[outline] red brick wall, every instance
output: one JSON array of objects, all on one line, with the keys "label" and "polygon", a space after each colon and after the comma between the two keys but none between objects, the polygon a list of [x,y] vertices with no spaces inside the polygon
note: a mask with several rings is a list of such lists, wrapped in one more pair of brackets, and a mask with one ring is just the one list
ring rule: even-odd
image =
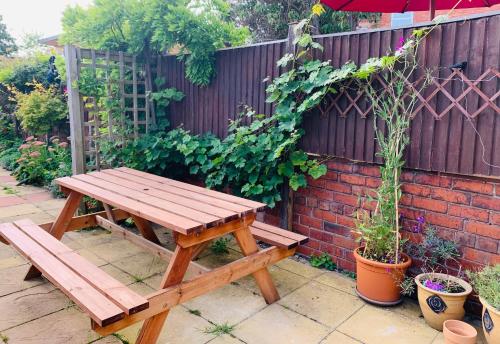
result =
[{"label": "red brick wall", "polygon": [[[462,17],[477,14],[500,10],[500,5],[495,5],[491,7],[463,9],[457,9],[452,12],[449,16],[451,18],[458,17]],[[429,13],[426,11],[418,11],[414,13],[414,23],[426,22],[429,21]],[[391,23],[391,13],[383,13],[380,21],[377,25],[382,28],[390,27]],[[436,16],[441,15],[446,15],[451,11],[447,10],[436,10]]]},{"label": "red brick wall", "polygon": [[[402,185],[403,195],[401,200],[403,219],[403,230],[408,231],[416,222],[417,217],[424,216],[427,223],[435,226],[440,236],[459,242],[462,254],[461,263],[465,269],[489,264],[500,263],[500,180],[474,178],[470,177],[446,175],[410,170],[405,170],[402,175]],[[327,175],[317,180],[310,180],[308,187],[297,191],[294,195],[293,230],[310,237],[310,242],[299,248],[299,252],[306,255],[328,252],[339,267],[355,272],[355,262],[352,252],[357,245],[350,230],[355,228],[353,214],[357,208],[373,209],[373,205],[366,198],[380,183],[379,166],[340,160],[329,161]],[[265,222],[279,224],[277,209],[265,214]]]}]

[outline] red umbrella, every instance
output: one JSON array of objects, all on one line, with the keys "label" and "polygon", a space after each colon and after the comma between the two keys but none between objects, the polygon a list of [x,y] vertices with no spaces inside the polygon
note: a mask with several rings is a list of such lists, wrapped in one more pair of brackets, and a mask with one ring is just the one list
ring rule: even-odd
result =
[{"label": "red umbrella", "polygon": [[321,2],[337,11],[370,12],[401,13],[411,11],[430,11],[430,18],[433,19],[435,14],[435,10],[443,10],[455,8],[458,9],[484,7],[489,7],[500,3],[500,0],[321,0]]}]

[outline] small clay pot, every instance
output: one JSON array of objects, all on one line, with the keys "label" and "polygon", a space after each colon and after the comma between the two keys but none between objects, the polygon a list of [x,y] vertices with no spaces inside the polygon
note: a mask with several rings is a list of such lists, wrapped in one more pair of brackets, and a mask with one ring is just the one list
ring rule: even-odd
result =
[{"label": "small clay pot", "polygon": [[468,324],[462,321],[456,320],[446,320],[443,324],[443,332],[445,340],[445,344],[475,344],[477,337],[477,332],[475,328]]},{"label": "small clay pot", "polygon": [[356,260],[357,284],[357,292],[360,297],[366,301],[374,304],[387,306],[399,304],[402,300],[401,295],[401,289],[400,284],[404,277],[406,271],[412,262],[410,257],[402,252],[403,262],[396,264],[391,264],[374,261],[362,257],[359,251],[363,248],[357,248],[354,252],[354,256]]},{"label": "small clay pot", "polygon": [[[415,277],[415,282],[418,289],[418,299],[421,310],[428,325],[437,330],[443,331],[443,323],[447,320],[462,320],[465,314],[464,305],[468,295],[472,292],[472,287],[468,283],[461,279],[450,275],[438,273],[424,273]],[[450,293],[433,290],[423,285],[423,280],[430,277],[439,278],[444,280],[448,279],[460,285],[465,291],[458,293]]]},{"label": "small clay pot", "polygon": [[482,325],[485,338],[488,344],[495,344],[500,343],[500,311],[496,309],[480,297],[480,300],[483,306],[482,313]]}]

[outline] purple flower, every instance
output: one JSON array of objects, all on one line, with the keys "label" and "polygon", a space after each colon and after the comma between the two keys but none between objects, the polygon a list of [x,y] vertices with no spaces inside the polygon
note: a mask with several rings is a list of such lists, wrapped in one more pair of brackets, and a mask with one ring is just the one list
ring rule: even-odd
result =
[{"label": "purple flower", "polygon": [[424,281],[424,286],[428,288],[436,291],[440,291],[444,290],[444,286],[441,284],[437,282],[434,282],[428,279]]},{"label": "purple flower", "polygon": [[420,224],[424,224],[425,222],[425,218],[423,216],[419,216],[418,218],[417,216],[417,220]]},{"label": "purple flower", "polygon": [[396,49],[397,50],[401,50],[404,45],[405,41],[404,37],[402,35],[399,39],[399,43]]}]

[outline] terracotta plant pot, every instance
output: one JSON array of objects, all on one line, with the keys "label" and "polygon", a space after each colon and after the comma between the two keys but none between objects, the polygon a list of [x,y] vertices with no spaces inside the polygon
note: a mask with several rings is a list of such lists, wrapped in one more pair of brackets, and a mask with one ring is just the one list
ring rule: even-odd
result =
[{"label": "terracotta plant pot", "polygon": [[[418,299],[421,310],[427,323],[433,328],[440,331],[443,331],[443,323],[447,320],[459,320],[463,319],[465,313],[464,304],[468,295],[472,292],[472,288],[468,283],[461,279],[453,276],[439,273],[424,273],[414,277],[418,288]],[[423,285],[423,280],[430,276],[446,279],[449,279],[463,287],[465,291],[458,293],[448,293],[431,289]]]},{"label": "terracotta plant pot", "polygon": [[464,322],[457,320],[446,320],[443,325],[443,332],[445,340],[445,344],[476,344],[477,333],[476,329],[470,325]]},{"label": "terracotta plant pot", "polygon": [[411,265],[412,261],[410,257],[403,253],[402,254],[404,261],[400,263],[396,264],[381,263],[367,259],[361,256],[359,252],[361,248],[357,248],[354,252],[354,256],[356,260],[357,278],[357,292],[360,297],[366,301],[374,304],[387,306],[399,304],[402,301],[400,284],[404,277],[407,268]]},{"label": "terracotta plant pot", "polygon": [[483,306],[482,313],[482,325],[485,337],[488,344],[495,344],[500,343],[500,311],[496,309],[485,301],[484,299],[480,298],[480,300]]}]

